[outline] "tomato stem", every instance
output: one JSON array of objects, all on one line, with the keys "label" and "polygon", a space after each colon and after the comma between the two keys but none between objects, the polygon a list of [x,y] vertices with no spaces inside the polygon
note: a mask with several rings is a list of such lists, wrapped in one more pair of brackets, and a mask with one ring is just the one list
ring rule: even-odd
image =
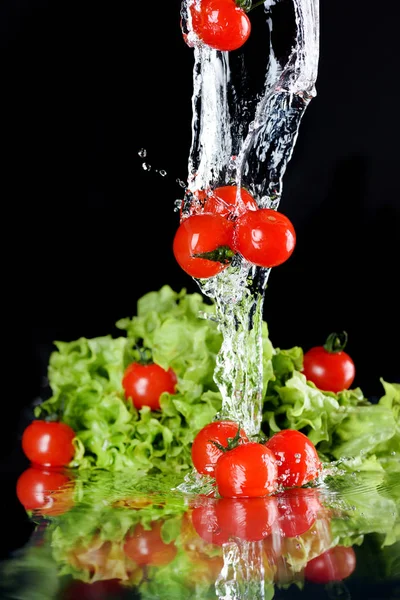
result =
[{"label": "tomato stem", "polygon": [[342,331],[341,333],[332,333],[328,336],[324,345],[324,349],[328,352],[334,354],[343,351],[346,346],[348,340],[348,336],[346,331]]},{"label": "tomato stem", "polygon": [[254,9],[255,8],[265,3],[265,0],[260,0],[257,2],[253,2],[253,0],[235,0],[236,5],[243,10],[243,11],[247,13]]},{"label": "tomato stem", "polygon": [[235,448],[240,444],[241,436],[241,427],[239,423],[238,429],[234,437],[228,437],[227,440],[227,446],[224,446],[213,440],[208,440],[213,444],[220,450],[225,453],[226,452]]},{"label": "tomato stem", "polygon": [[220,246],[213,250],[208,252],[193,254],[193,257],[197,258],[201,258],[216,262],[221,262],[219,263],[227,264],[231,263],[233,257],[235,253],[233,251],[229,246]]}]

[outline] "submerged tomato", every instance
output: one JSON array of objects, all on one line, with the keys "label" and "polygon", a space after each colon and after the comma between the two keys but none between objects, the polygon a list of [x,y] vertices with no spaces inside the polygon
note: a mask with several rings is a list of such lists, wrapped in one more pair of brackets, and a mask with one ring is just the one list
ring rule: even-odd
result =
[{"label": "submerged tomato", "polygon": [[67,466],[73,458],[75,453],[75,449],[72,441],[75,437],[75,433],[73,429],[66,424],[61,422],[49,422],[42,420],[33,420],[25,429],[22,436],[22,448],[25,455],[32,463],[43,466],[50,467],[60,467]]},{"label": "submerged tomato", "polygon": [[277,474],[277,468],[275,456],[265,445],[255,442],[248,442],[224,453],[217,462],[215,468],[215,478],[219,494],[223,497],[260,497],[265,496],[275,491],[278,487]]},{"label": "submerged tomato", "polygon": [[353,382],[355,377],[355,366],[353,360],[343,349],[347,342],[347,335],[345,331],[340,334],[331,334],[327,339],[323,346],[317,346],[312,348],[305,353],[303,359],[303,374],[321,390],[337,393],[343,390],[349,389]]},{"label": "submerged tomato", "polygon": [[320,474],[322,467],[316,448],[306,435],[296,430],[289,429],[276,432],[266,443],[266,447],[270,449],[276,458],[279,484],[285,487],[300,487],[312,481]]},{"label": "submerged tomato", "polygon": [[74,504],[74,500],[73,496],[74,492],[73,487],[69,486],[72,481],[71,477],[62,471],[54,471],[38,467],[29,467],[18,477],[16,488],[16,493],[17,497],[26,510],[34,510],[44,515],[53,516],[62,514],[69,510]]},{"label": "submerged tomato", "polygon": [[177,553],[177,549],[174,543],[165,543],[162,538],[161,532],[163,521],[154,521],[151,525],[151,529],[146,529],[139,523],[130,534],[126,535],[123,548],[126,555],[139,566],[144,566],[149,565],[156,566],[160,566],[168,564],[174,559]]},{"label": "submerged tomato", "polygon": [[235,223],[235,231],[233,245],[234,250],[240,253],[246,260],[255,265],[267,268],[278,266],[283,263],[290,257],[294,250],[296,243],[296,234],[292,223],[285,215],[272,209],[265,208],[254,211],[247,211],[238,218]]},{"label": "submerged tomato", "polygon": [[171,368],[166,370],[156,363],[142,364],[135,362],[127,366],[123,377],[122,384],[125,393],[125,397],[131,399],[135,407],[139,410],[144,406],[148,406],[153,410],[160,410],[160,397],[162,393],[167,392],[173,395],[176,390],[177,378],[175,373]]},{"label": "submerged tomato", "polygon": [[243,214],[248,210],[258,210],[257,202],[245,188],[234,185],[228,185],[219,187],[208,193],[204,192],[194,192],[192,202],[189,208],[189,215],[186,215],[181,212],[181,219],[193,214],[205,214],[203,213],[217,214],[224,217],[233,219]]},{"label": "submerged tomato", "polygon": [[[235,0],[195,0],[190,3],[190,7],[192,26],[192,30],[203,43],[215,49],[223,51],[231,51],[240,48],[247,40],[251,31],[251,24],[249,19],[244,10],[237,6]],[[184,38],[187,43],[188,39],[186,34]]]},{"label": "submerged tomato", "polygon": [[331,581],[340,581],[350,576],[354,571],[356,567],[356,555],[353,547],[335,546],[309,561],[306,566],[304,572],[305,579],[314,583],[325,584]]},{"label": "submerged tomato", "polygon": [[[223,447],[227,447],[229,440],[234,438],[238,434],[239,428],[238,424],[232,421],[223,420],[211,422],[200,430],[194,439],[191,450],[192,461],[195,468],[199,473],[212,476],[217,462],[224,452],[214,442]],[[247,442],[248,438],[244,430],[240,428],[240,443]]]},{"label": "submerged tomato", "polygon": [[234,253],[231,248],[233,233],[233,223],[217,214],[202,214],[191,216],[182,221],[177,230],[173,242],[173,251],[175,258],[182,269],[192,277],[201,279],[209,278],[223,271],[229,264]]}]

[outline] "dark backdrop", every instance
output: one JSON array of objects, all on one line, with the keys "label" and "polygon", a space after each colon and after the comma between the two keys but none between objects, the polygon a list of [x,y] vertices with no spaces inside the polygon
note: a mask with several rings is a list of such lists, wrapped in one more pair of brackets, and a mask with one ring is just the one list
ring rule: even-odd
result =
[{"label": "dark backdrop", "polygon": [[[115,320],[135,313],[138,297],[167,283],[178,290],[198,291],[197,284],[176,265],[170,245],[179,220],[172,207],[183,191],[176,180],[186,180],[188,155],[191,139],[192,51],[182,40],[178,0],[114,3],[37,0],[2,0],[0,6],[2,105],[1,110],[3,263],[3,379],[5,383],[3,405],[2,463],[8,473],[14,472],[14,460],[22,461],[19,445],[21,416],[40,392],[52,341],[113,333]],[[304,115],[294,153],[286,173],[280,209],[292,219],[297,231],[297,247],[290,261],[272,271],[265,299],[265,314],[273,344],[282,348],[300,344],[304,349],[323,342],[330,331],[347,330],[349,337],[347,349],[357,365],[356,381],[368,397],[382,395],[380,377],[392,382],[400,380],[398,304],[399,242],[398,139],[398,14],[393,2],[378,5],[359,0],[343,3],[321,0],[321,51],[317,93]],[[143,148],[148,152],[145,161],[152,169],[144,170],[139,152]]]}]

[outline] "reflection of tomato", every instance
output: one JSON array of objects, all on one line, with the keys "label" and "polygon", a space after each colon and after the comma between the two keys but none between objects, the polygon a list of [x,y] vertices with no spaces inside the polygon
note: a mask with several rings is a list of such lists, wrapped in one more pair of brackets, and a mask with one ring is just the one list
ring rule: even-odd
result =
[{"label": "reflection of tomato", "polygon": [[72,441],[76,435],[73,429],[63,422],[40,420],[38,419],[31,422],[25,429],[22,436],[22,448],[25,455],[32,463],[48,467],[60,467],[67,466],[74,456],[75,450]]},{"label": "reflection of tomato", "polygon": [[126,398],[130,399],[138,410],[144,406],[148,406],[153,410],[160,410],[160,397],[162,393],[167,392],[174,395],[177,382],[177,378],[175,373],[171,368],[166,370],[156,363],[142,364],[136,362],[129,364],[125,371],[122,382]]},{"label": "reflection of tomato", "polygon": [[279,515],[278,525],[281,535],[288,537],[293,537],[298,536],[308,531],[315,522],[322,508],[317,491],[310,488],[292,488],[276,495]]},{"label": "reflection of tomato", "polygon": [[115,598],[122,599],[124,596],[124,589],[119,580],[115,579],[96,581],[92,583],[88,583],[76,580],[71,582],[66,588],[61,597],[64,600],[111,600]]},{"label": "reflection of tomato", "polygon": [[262,497],[274,492],[278,488],[276,460],[273,453],[263,444],[255,442],[250,442],[240,445],[224,453],[219,459],[215,467],[215,476],[219,494],[223,497]]},{"label": "reflection of tomato", "polygon": [[309,561],[305,568],[304,575],[307,580],[314,583],[324,584],[333,581],[340,581],[348,577],[354,572],[356,565],[356,556],[353,547],[335,546],[318,556]]},{"label": "reflection of tomato", "polygon": [[285,487],[302,486],[315,479],[320,472],[322,466],[315,447],[306,435],[296,430],[288,429],[277,432],[266,442],[266,446],[272,451],[275,456],[277,463],[279,483]]},{"label": "reflection of tomato", "polygon": [[124,549],[125,554],[134,562],[140,566],[150,565],[155,566],[160,566],[168,564],[176,557],[177,549],[174,543],[165,543],[161,535],[162,521],[154,521],[150,530],[146,529],[139,523],[129,535],[125,538]]},{"label": "reflection of tomato", "polygon": [[[239,431],[239,425],[232,421],[223,420],[221,421],[215,421],[208,424],[200,430],[194,439],[191,450],[192,461],[195,468],[199,473],[204,474],[213,475],[216,462],[224,452],[213,443],[215,442],[221,446],[227,447],[230,438],[235,438]],[[240,441],[248,441],[247,435],[243,429],[240,429]]]},{"label": "reflection of tomato", "polygon": [[204,501],[193,509],[191,517],[193,526],[198,535],[206,542],[219,546],[229,541],[230,531],[224,530],[221,526],[217,510],[218,504],[218,500],[214,499],[204,499]]},{"label": "reflection of tomato", "polygon": [[74,503],[73,495],[74,491],[71,487],[67,487],[71,479],[68,475],[60,471],[37,467],[29,467],[18,477],[16,488],[16,493],[19,500],[26,510],[38,510],[41,514],[55,516],[63,513],[70,509]]},{"label": "reflection of tomato", "polygon": [[266,497],[248,498],[222,498],[217,501],[216,511],[221,529],[231,535],[245,541],[258,541],[270,534],[275,522],[277,518],[277,506],[275,498],[271,496]]}]

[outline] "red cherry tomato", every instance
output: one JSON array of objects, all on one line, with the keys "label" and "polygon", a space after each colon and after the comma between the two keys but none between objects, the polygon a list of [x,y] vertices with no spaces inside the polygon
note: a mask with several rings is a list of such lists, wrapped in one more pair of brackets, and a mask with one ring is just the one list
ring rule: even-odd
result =
[{"label": "red cherry tomato", "polygon": [[278,266],[283,263],[290,257],[294,250],[296,243],[296,234],[292,223],[286,216],[272,209],[266,208],[262,209],[247,211],[238,218],[235,223],[235,230],[233,244],[233,249],[241,254],[246,260],[255,265],[267,268]]},{"label": "red cherry tomato", "polygon": [[144,406],[148,406],[153,410],[160,410],[160,397],[162,393],[167,392],[173,395],[176,390],[177,378],[175,373],[170,367],[167,371],[156,363],[142,364],[134,362],[129,365],[126,369],[122,380],[122,384],[126,398],[131,399],[135,407],[139,410]]},{"label": "red cherry tomato", "polygon": [[[192,277],[202,279],[211,277],[219,273],[227,267],[233,254],[231,248],[233,233],[233,223],[219,215],[207,214],[191,216],[182,221],[177,230],[173,242],[173,252],[176,259],[181,268]],[[207,254],[206,258],[197,256]]]},{"label": "red cherry tomato", "polygon": [[[240,48],[247,40],[251,31],[251,24],[249,19],[244,10],[237,6],[235,0],[198,0],[190,2],[190,8],[192,29],[201,42],[215,49],[223,51],[231,51]],[[190,35],[185,34],[184,38],[188,45],[193,45]]]},{"label": "red cherry tomato", "polygon": [[223,497],[261,497],[270,494],[278,488],[276,460],[272,452],[263,444],[255,442],[248,442],[224,453],[218,460],[215,467],[215,478],[219,494]]},{"label": "red cherry tomato", "polygon": [[337,393],[343,390],[349,389],[353,382],[355,377],[355,366],[353,360],[343,349],[347,342],[347,335],[344,331],[342,334],[331,334],[323,346],[317,346],[312,348],[305,353],[303,359],[303,374],[321,390]]},{"label": "red cherry tomato", "polygon": [[265,443],[266,447],[270,449],[277,461],[278,478],[279,484],[285,487],[300,487],[313,480],[319,475],[322,465],[315,447],[306,435],[296,430],[287,429],[276,433]]},{"label": "red cherry tomato", "polygon": [[163,522],[159,521],[154,521],[149,530],[145,529],[140,523],[135,527],[132,533],[128,534],[125,539],[123,548],[126,555],[139,566],[144,566],[148,565],[155,566],[161,566],[169,564],[175,557],[177,553],[177,549],[174,543],[165,543],[162,538],[161,533]]},{"label": "red cherry tomato", "polygon": [[218,521],[222,530],[227,534],[245,541],[259,541],[270,535],[278,516],[277,505],[275,498],[271,496],[265,496],[263,497],[241,498],[222,498],[217,501],[216,510]]},{"label": "red cherry tomato", "polygon": [[[194,439],[191,450],[192,461],[195,468],[199,473],[212,476],[214,473],[215,465],[224,452],[212,442],[217,442],[220,446],[227,447],[230,438],[235,438],[238,432],[239,428],[238,424],[232,421],[227,421],[224,420],[211,422],[200,430]],[[248,442],[247,436],[244,430],[240,428],[240,443]]]},{"label": "red cherry tomato", "polygon": [[62,514],[68,511],[74,504],[73,491],[73,487],[67,485],[72,481],[71,477],[61,471],[54,471],[45,469],[38,467],[29,467],[18,477],[16,488],[16,493],[17,497],[26,510],[32,511],[34,510],[44,515],[54,516]]},{"label": "red cherry tomato", "polygon": [[72,441],[75,436],[74,430],[66,424],[61,422],[49,422],[42,420],[33,420],[25,429],[22,436],[22,448],[25,455],[32,463],[43,466],[50,467],[60,467],[67,466],[74,457],[75,451]]},{"label": "red cherry tomato", "polygon": [[255,200],[245,188],[241,188],[238,194],[238,187],[233,185],[227,185],[215,189],[208,194],[204,191],[194,192],[194,198],[189,208],[189,214],[183,214],[182,209],[185,201],[182,202],[181,211],[181,220],[190,215],[207,213],[214,214],[218,214],[223,217],[228,218],[235,218],[243,214],[248,210],[257,210],[258,206]]},{"label": "red cherry tomato", "polygon": [[319,495],[317,490],[310,488],[291,488],[276,495],[279,518],[278,519],[278,527],[281,535],[285,537],[294,537],[299,536],[309,530],[316,521],[319,514],[323,511],[323,507],[319,499]]},{"label": "red cherry tomato", "polygon": [[338,546],[334,546],[320,555],[314,558],[307,563],[304,572],[305,579],[311,582],[321,584],[325,584],[331,581],[340,581],[350,576],[354,571],[356,567],[356,555],[353,547]]}]

